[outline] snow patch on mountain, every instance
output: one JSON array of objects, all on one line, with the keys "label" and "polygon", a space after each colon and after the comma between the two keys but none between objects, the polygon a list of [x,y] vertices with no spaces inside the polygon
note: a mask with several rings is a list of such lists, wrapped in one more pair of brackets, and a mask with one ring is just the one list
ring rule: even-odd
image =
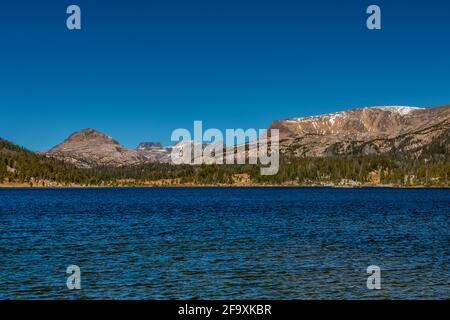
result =
[{"label": "snow patch on mountain", "polygon": [[411,111],[423,109],[424,108],[405,106],[374,106],[373,108],[379,109],[387,111],[396,112],[403,116],[409,114]]}]

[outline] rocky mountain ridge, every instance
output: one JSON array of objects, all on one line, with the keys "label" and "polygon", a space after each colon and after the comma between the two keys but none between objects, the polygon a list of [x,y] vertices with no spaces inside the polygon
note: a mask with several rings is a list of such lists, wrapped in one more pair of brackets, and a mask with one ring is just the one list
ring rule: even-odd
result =
[{"label": "rocky mountain ridge", "polygon": [[422,149],[437,139],[445,139],[450,133],[450,105],[441,107],[433,108],[399,107],[379,107],[359,108],[318,116],[288,119],[275,121],[270,125],[269,129],[278,129],[280,133],[280,151],[285,154],[298,157],[321,157],[347,155],[354,155],[383,154],[391,152],[408,152],[419,156]]},{"label": "rocky mountain ridge", "polygon": [[[419,156],[429,146],[438,142],[448,153],[450,129],[450,105],[434,108],[423,108],[400,106],[369,107],[353,109],[317,116],[311,116],[299,118],[291,118],[272,122],[269,129],[278,129],[280,133],[280,150],[282,154],[295,157],[322,157],[352,155],[364,155],[394,153],[406,153],[412,156]],[[120,167],[148,163],[169,163],[171,151],[180,149],[181,144],[165,147],[156,142],[143,142],[135,149],[128,149],[112,138],[93,129],[84,129],[71,135],[62,143],[49,150],[44,155],[71,163],[80,168],[89,168],[99,166],[107,166]]]}]

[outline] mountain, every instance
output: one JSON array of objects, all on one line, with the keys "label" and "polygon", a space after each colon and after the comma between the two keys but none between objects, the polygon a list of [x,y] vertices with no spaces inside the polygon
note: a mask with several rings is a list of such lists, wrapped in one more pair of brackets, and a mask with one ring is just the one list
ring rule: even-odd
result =
[{"label": "mountain", "polygon": [[[167,148],[156,142],[143,142],[135,149],[128,149],[112,138],[93,129],[86,129],[73,133],[62,143],[43,153],[32,152],[0,138],[0,186],[31,185],[35,186],[84,185],[210,185],[244,183],[270,185],[334,185],[338,186],[375,185],[410,186],[450,186],[450,106],[431,108],[399,107],[390,106],[359,108],[323,115],[274,121],[269,129],[279,129],[282,156],[278,173],[273,176],[261,176],[259,167],[251,165],[222,166],[218,165],[208,166],[172,165],[171,154],[185,155],[186,147],[198,145],[196,141],[181,141]],[[240,150],[235,146],[227,146],[223,150],[233,150],[235,158],[243,153],[246,158],[254,157],[255,153]],[[249,147],[261,141],[248,142]],[[203,144],[201,148],[212,147]]]},{"label": "mountain", "polygon": [[[308,158],[338,156],[357,156],[391,154],[404,155],[417,158],[425,153],[449,153],[450,119],[450,105],[434,108],[423,108],[399,106],[368,107],[347,110],[329,114],[273,121],[268,129],[278,129],[280,133],[280,152],[287,156],[301,158]],[[85,129],[71,135],[63,142],[45,153],[48,157],[55,158],[74,165],[80,168],[91,168],[100,166],[121,167],[152,163],[171,163],[171,151],[177,151],[181,154],[182,147],[190,142],[185,141],[166,148],[157,142],[141,142],[136,149],[127,149],[111,137],[92,129]]]},{"label": "mountain", "polygon": [[138,145],[137,150],[149,150],[157,148],[162,148],[162,147],[161,143],[157,142],[143,142]]},{"label": "mountain", "polygon": [[84,129],[70,135],[64,142],[54,147],[44,154],[50,157],[62,160],[66,162],[71,163],[80,168],[89,168],[97,166],[107,166],[120,167],[138,164],[148,160],[136,150],[127,149],[112,138],[98,131],[91,129]]},{"label": "mountain", "polygon": [[170,156],[172,148],[170,147],[162,147],[161,143],[155,142],[144,142],[140,143],[136,149],[140,156],[146,159],[146,161],[151,162],[170,163]]},{"label": "mountain", "polygon": [[[136,149],[139,153],[139,154],[145,158],[147,162],[168,163],[172,163],[171,155],[173,151],[176,155],[181,158],[183,156],[183,152],[186,152],[187,148],[191,148],[191,159],[194,159],[194,147],[200,145],[200,143],[195,141],[189,140],[191,141],[184,141],[176,142],[173,146],[164,147],[159,143],[152,142],[148,142],[140,143]],[[203,148],[207,145],[203,145],[202,148]]]},{"label": "mountain", "polygon": [[[278,129],[280,133],[280,151],[284,154],[299,157],[319,157],[357,155],[375,155],[391,153],[406,153],[410,156],[420,156],[429,145],[437,143],[441,145],[447,141],[450,133],[450,105],[434,108],[423,108],[396,106],[358,108],[324,115],[289,119],[274,121],[268,129]],[[443,146],[448,151],[448,144]]]}]

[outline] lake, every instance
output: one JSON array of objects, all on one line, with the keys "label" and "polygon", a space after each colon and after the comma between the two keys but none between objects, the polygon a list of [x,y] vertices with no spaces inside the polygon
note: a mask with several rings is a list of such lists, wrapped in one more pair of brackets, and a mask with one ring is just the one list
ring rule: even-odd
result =
[{"label": "lake", "polygon": [[[0,189],[0,299],[387,299],[450,299],[450,189],[330,188],[256,187],[252,188],[224,187],[174,187],[170,188],[134,188]],[[78,265],[81,271],[81,290],[69,290],[66,285],[67,277],[66,270],[69,265]],[[381,270],[381,290],[368,290],[367,285],[367,266],[377,265]]]}]

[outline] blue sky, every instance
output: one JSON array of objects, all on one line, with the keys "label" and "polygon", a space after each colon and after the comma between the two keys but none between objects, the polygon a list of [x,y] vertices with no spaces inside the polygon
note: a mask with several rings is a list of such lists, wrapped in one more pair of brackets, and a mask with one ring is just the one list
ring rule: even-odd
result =
[{"label": "blue sky", "polygon": [[[16,1],[2,2],[0,13],[0,107],[1,115],[0,136],[33,150],[44,150],[60,142],[71,133],[83,128],[91,127],[109,134],[128,147],[134,147],[141,141],[158,141],[169,145],[171,132],[178,127],[192,129],[194,120],[202,120],[205,128],[266,128],[272,120],[331,112],[359,106],[389,105],[435,106],[450,103],[450,2],[446,0],[408,1],[399,0],[379,1],[344,1],[222,0],[196,1],[154,0],[100,1],[87,0],[59,1]],[[66,7],[71,4],[80,5],[82,12],[82,31],[69,31],[66,27]],[[369,31],[366,27],[366,8],[371,4],[380,5],[382,12],[382,31]]]}]

